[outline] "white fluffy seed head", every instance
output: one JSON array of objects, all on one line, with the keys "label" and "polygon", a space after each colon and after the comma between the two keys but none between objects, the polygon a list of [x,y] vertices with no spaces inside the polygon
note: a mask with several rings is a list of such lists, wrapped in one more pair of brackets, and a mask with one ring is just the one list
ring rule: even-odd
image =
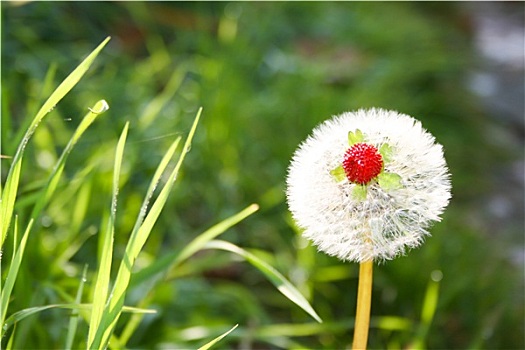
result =
[{"label": "white fluffy seed head", "polygon": [[[303,235],[312,241],[321,251],[343,260],[361,262],[371,260],[379,261],[390,260],[421,244],[428,233],[427,229],[433,221],[439,221],[444,208],[449,204],[451,186],[448,172],[441,145],[437,144],[433,136],[421,127],[421,123],[409,116],[393,111],[370,109],[344,113],[320,124],[295,152],[288,170],[287,183],[287,197],[289,208],[299,227],[305,230]],[[346,180],[338,182],[330,172],[341,165],[345,152],[349,147],[347,134],[358,129],[363,133],[366,142],[379,148],[386,143],[393,149],[389,162],[384,164],[384,171],[401,176],[401,187],[393,189],[382,188],[377,181],[372,181],[367,187],[366,198],[360,199],[351,193],[357,185]]]}]

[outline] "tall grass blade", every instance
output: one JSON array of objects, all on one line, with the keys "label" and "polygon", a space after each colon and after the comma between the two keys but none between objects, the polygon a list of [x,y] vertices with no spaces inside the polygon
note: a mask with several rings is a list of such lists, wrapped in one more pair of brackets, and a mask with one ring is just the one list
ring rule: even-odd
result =
[{"label": "tall grass blade", "polygon": [[[167,152],[166,152],[158,166],[152,179],[143,202],[132,232],[138,231],[143,221],[148,209],[149,202],[157,186],[160,179],[170,162],[181,139],[179,136],[171,145]],[[139,323],[142,318],[139,316],[133,315],[127,324],[119,340],[125,344],[131,335],[132,327],[134,331],[134,325],[138,326]],[[144,298],[141,304],[148,304]]]},{"label": "tall grass blade", "polygon": [[[64,349],[72,349],[75,335],[78,324],[79,314],[78,310],[73,310],[72,314],[71,314]],[[75,304],[80,304],[85,283],[87,274],[87,265],[85,265],[82,274],[77,292],[75,299]]]},{"label": "tall grass blade", "polygon": [[219,249],[231,252],[244,258],[266,276],[271,283],[284,295],[291,301],[300,307],[317,321],[317,322],[322,323],[321,319],[308,302],[296,288],[281,274],[271,266],[251,253],[231,243],[225,241],[215,240],[207,243],[204,248],[207,249]]},{"label": "tall grass blade", "polygon": [[[151,181],[139,213],[134,227],[132,231],[133,232],[137,231],[142,223],[147,212],[148,205],[151,198],[159,182],[162,175],[166,169],[170,162],[181,139],[179,136],[172,144],[167,151],[159,164]],[[110,342],[115,345],[114,339]]]},{"label": "tall grass blade", "polygon": [[98,116],[108,110],[109,107],[105,100],[99,100],[93,107],[89,109],[89,111],[82,120],[73,134],[54,167],[53,171],[49,177],[47,183],[44,187],[43,191],[31,214],[32,219],[36,219],[42,209],[52,196],[56,189],[65,165],[66,161],[74,146],[82,135]]},{"label": "tall grass blade", "polygon": [[149,203],[158,184],[162,175],[166,169],[170,162],[176,150],[181,139],[179,136],[171,145],[168,150],[163,157],[156,170],[148,188],[146,195],[141,206],[141,208],[133,228],[132,231],[132,238],[140,228],[143,222],[146,215]]},{"label": "tall grass blade", "polygon": [[[23,235],[18,248],[14,253],[14,257],[10,266],[8,272],[5,283],[2,288],[0,298],[0,325],[4,325],[5,320],[10,298],[19,270],[21,264],[29,233],[30,230],[33,223],[31,219]],[[4,336],[6,330],[5,327],[2,327],[1,335]],[[15,229],[17,229],[17,225],[15,225]]]},{"label": "tall grass blade", "polygon": [[11,166],[6,181],[5,186],[5,190],[1,191],[1,183],[0,186],[0,191],[2,195],[0,206],[0,231],[1,235],[0,240],[0,249],[2,248],[4,243],[11,220],[12,215],[14,210],[14,205],[20,177],[21,165],[21,157],[19,157],[19,160],[14,161]]},{"label": "tall grass blade", "polygon": [[178,161],[167,182],[162,189],[159,195],[153,204],[151,209],[138,229],[132,233],[125,250],[124,256],[119,268],[114,286],[109,303],[103,318],[101,326],[97,330],[94,340],[88,343],[88,347],[100,349],[105,348],[121,313],[126,293],[130,280],[132,268],[136,259],[147,239],[168,198],[170,192],[174,184],[183,161],[189,149],[199,121],[202,110],[202,107],[198,112],[187,138]]},{"label": "tall grass blade", "polygon": [[[176,150],[181,139],[179,136],[171,145],[168,150],[164,155],[157,169],[154,174],[141,206],[140,211],[132,231],[133,232],[137,231],[140,227],[146,215],[148,209],[148,205],[151,198],[159,182],[162,175],[166,169]],[[110,343],[114,344],[114,340]],[[122,342],[122,336],[120,340]]]},{"label": "tall grass blade", "polygon": [[211,348],[214,345],[225,337],[238,327],[238,324],[237,324],[228,331],[211,341],[198,349],[201,350],[207,350]]},{"label": "tall grass blade", "polygon": [[[0,321],[1,321],[0,325],[2,325],[8,308],[9,299],[8,297],[4,304],[3,294],[4,296],[4,286],[2,283],[2,260],[0,255]],[[18,238],[18,217],[16,214],[14,223],[13,234],[13,252],[11,258],[10,266],[14,266],[14,263],[16,255]]]},{"label": "tall grass blade", "polygon": [[112,199],[109,217],[106,230],[102,234],[104,235],[96,283],[93,292],[93,307],[89,324],[88,341],[90,345],[100,327],[105,327],[101,322],[108,297],[113,248],[114,228],[117,206],[117,200],[119,189],[119,182],[125,144],[129,127],[129,121],[125,126],[118,141],[114,163]]},{"label": "tall grass blade", "polygon": [[89,68],[98,54],[111,38],[108,37],[77,66],[73,71],[54,91],[51,95],[44,103],[32,121],[21,142],[19,145],[14,157],[5,184],[5,189],[0,185],[1,202],[0,209],[0,248],[2,247],[10,225],[20,178],[20,174],[23,155],[26,145],[41,121],[78,82]]}]

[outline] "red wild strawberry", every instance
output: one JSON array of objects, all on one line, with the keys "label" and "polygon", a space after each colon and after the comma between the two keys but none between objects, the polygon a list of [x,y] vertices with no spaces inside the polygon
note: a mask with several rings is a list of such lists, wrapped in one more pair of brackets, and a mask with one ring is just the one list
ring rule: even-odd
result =
[{"label": "red wild strawberry", "polygon": [[382,169],[383,165],[383,159],[377,148],[372,145],[365,143],[356,143],[347,150],[344,156],[343,164],[342,166],[349,181],[353,183],[357,183],[362,185],[367,184],[373,179],[378,176]]}]

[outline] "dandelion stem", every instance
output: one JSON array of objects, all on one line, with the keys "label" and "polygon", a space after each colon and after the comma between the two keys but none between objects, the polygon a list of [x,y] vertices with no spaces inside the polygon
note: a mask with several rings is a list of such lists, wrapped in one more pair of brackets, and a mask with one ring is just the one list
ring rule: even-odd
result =
[{"label": "dandelion stem", "polygon": [[371,260],[360,263],[360,265],[356,316],[355,318],[354,335],[352,350],[361,350],[366,349],[367,344],[370,316],[373,272],[373,261]]}]

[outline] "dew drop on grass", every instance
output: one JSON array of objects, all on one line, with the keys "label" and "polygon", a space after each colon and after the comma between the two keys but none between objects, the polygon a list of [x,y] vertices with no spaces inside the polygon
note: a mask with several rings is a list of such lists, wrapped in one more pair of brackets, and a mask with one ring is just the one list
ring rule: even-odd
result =
[{"label": "dew drop on grass", "polygon": [[100,114],[108,110],[109,108],[109,106],[105,100],[102,100],[98,102],[102,103],[101,104],[101,106],[99,110],[95,110],[91,108],[88,108],[89,111],[95,114]]},{"label": "dew drop on grass", "polygon": [[441,270],[435,270],[431,272],[431,279],[435,282],[440,282],[442,280],[443,276],[443,274]]},{"label": "dew drop on grass", "polygon": [[51,217],[47,215],[43,215],[41,219],[41,225],[46,228],[48,228],[52,225],[53,221]]},{"label": "dew drop on grass", "polygon": [[113,216],[114,215],[116,215],[117,207],[118,199],[117,201],[117,196],[118,192],[116,192],[114,197],[111,208]]}]

